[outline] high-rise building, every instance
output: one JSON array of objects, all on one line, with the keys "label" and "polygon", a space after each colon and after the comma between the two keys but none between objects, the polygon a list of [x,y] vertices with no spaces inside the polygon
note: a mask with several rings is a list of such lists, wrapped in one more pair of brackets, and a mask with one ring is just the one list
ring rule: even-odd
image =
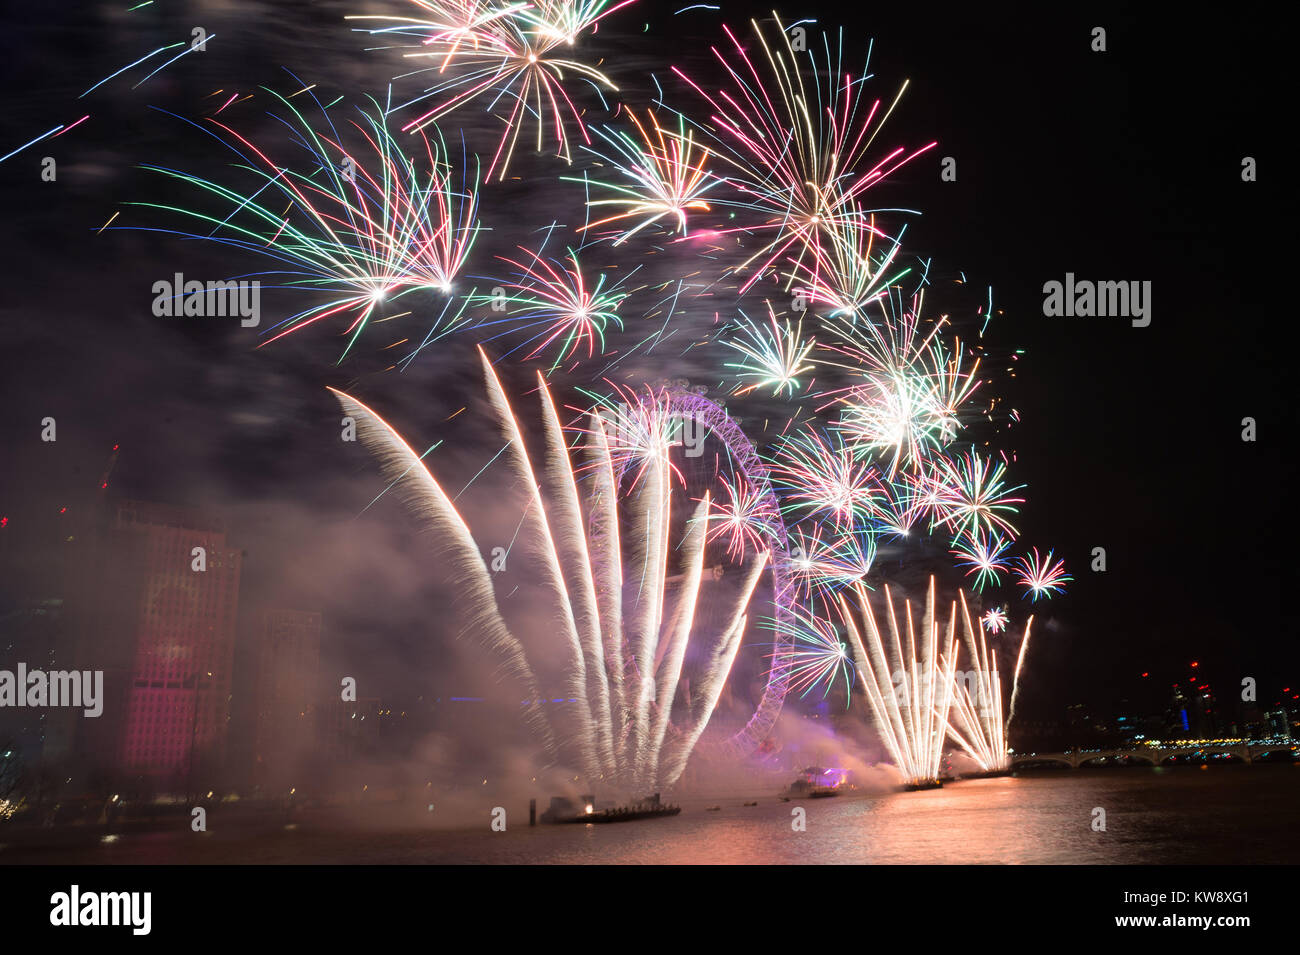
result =
[{"label": "high-rise building", "polygon": [[121,609],[132,647],[117,746],[118,768],[130,774],[187,779],[199,767],[208,772],[222,762],[228,729],[241,559],[241,553],[228,545],[224,522],[185,508],[135,501],[118,502],[109,529],[110,546],[104,552],[126,560],[127,596]]}]

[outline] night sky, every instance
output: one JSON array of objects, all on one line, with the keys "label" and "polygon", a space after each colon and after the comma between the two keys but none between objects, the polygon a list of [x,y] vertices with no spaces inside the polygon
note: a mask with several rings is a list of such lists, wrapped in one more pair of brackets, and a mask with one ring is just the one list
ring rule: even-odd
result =
[{"label": "night sky", "polygon": [[[1029,485],[1019,539],[1063,556],[1076,579],[1065,596],[1039,605],[1025,704],[1040,719],[1059,719],[1067,703],[1085,702],[1104,713],[1124,698],[1158,705],[1194,659],[1226,700],[1246,675],[1259,679],[1261,704],[1300,679],[1295,634],[1283,615],[1283,559],[1292,516],[1279,505],[1296,477],[1285,445],[1297,428],[1294,404],[1281,399],[1296,347],[1293,317],[1276,302],[1292,265],[1283,251],[1285,158],[1272,141],[1283,60],[1271,54],[1267,24],[1096,8],[1002,14],[971,6],[951,14],[903,4],[850,15],[838,4],[802,4],[781,14],[844,30],[847,63],[861,65],[870,38],[877,95],[888,99],[905,78],[912,84],[886,128],[889,143],[940,145],[879,188],[876,204],[911,208],[906,245],[946,277],[964,273],[977,302],[991,284],[1000,314],[985,336],[991,354],[1023,349],[1010,379],[992,359],[993,387],[1022,418],[995,442],[1016,454],[1013,477]],[[0,155],[51,127],[91,114],[79,128],[0,163],[6,291],[0,306],[4,414],[0,419],[0,549],[5,610],[48,586],[69,508],[90,508],[112,445],[122,445],[108,495],[185,504],[224,514],[245,557],[241,604],[322,610],[331,659],[396,689],[451,651],[429,632],[436,572],[394,500],[368,507],[384,483],[361,447],[338,442],[338,409],[326,385],[351,389],[424,447],[445,440],[428,461],[442,474],[471,475],[494,445],[480,416],[445,420],[463,406],[480,409],[481,383],[470,336],[450,339],[394,372],[387,325],[341,362],[341,325],[317,327],[258,349],[256,334],[289,313],[285,299],[264,295],[262,328],[247,331],[232,321],[168,321],[151,315],[152,283],[175,272],[213,280],[254,271],[259,263],[206,244],[117,227],[154,225],[131,201],[163,201],[169,187],[136,164],[155,163],[218,176],[224,160],[214,142],[176,118],[210,111],[213,90],[298,89],[288,70],[329,98],[382,92],[397,68],[341,18],[349,13],[403,10],[398,3],[160,2],[128,14],[123,4],[51,4],[23,11],[0,35],[6,105],[0,120]],[[648,106],[656,73],[675,106],[698,107],[688,90],[668,84],[673,63],[708,76],[708,46],[769,8],[736,4],[679,14],[641,2],[608,18],[591,44],[630,101]],[[520,157],[516,181],[484,185],[483,219],[494,231],[476,250],[469,273],[493,273],[492,258],[554,221],[573,227],[582,216],[580,191],[556,181],[571,170],[547,155]],[[1070,272],[1082,279],[1152,281],[1152,325],[1134,329],[1125,318],[1044,318],[1042,284]],[[139,69],[79,101],[81,90],[153,48],[186,37],[196,23],[215,36],[207,53],[186,58],[132,91]],[[712,385],[717,373],[667,347],[619,366],[634,380],[673,375]],[[489,154],[496,123],[471,105],[441,125]],[[223,113],[233,125],[275,142],[265,94]],[[644,277],[664,278],[683,265],[661,256],[646,263]],[[519,363],[505,374],[521,391],[535,368]],[[940,182],[939,158],[957,158],[957,182]],[[1242,157],[1258,159],[1259,182],[1241,181]],[[1088,570],[1094,546],[1106,547],[1107,573]],[[40,420],[56,418],[58,442],[40,442]],[[1089,50],[1092,27],[1107,28],[1107,52]],[[1258,419],[1258,442],[1240,440],[1244,416]],[[57,182],[41,181],[41,157],[58,160]],[[682,319],[708,328],[714,307]],[[1006,587],[1017,621],[1029,605]]]}]

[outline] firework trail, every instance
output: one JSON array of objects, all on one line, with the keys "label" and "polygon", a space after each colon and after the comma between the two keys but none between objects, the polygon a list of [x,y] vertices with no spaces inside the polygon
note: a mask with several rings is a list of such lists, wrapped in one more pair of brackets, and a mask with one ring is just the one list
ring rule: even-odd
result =
[{"label": "firework trail", "polygon": [[[680,585],[673,613],[665,614],[672,492],[665,447],[648,461],[635,493],[623,495],[609,440],[611,421],[596,408],[585,449],[591,480],[585,513],[567,443],[545,380],[539,375],[545,455],[541,468],[535,466],[508,398],[485,355],[482,359],[492,412],[507,444],[506,463],[526,495],[526,508],[519,536],[540,569],[554,630],[559,630],[566,695],[579,702],[575,714],[559,731],[541,708],[530,707],[528,716],[552,758],[575,760],[590,780],[604,779],[630,789],[658,789],[676,782],[710,720],[743,637],[748,603],[770,557],[765,550],[738,567],[743,582],[719,635],[706,639],[696,625],[709,503],[707,494],[687,523],[680,545]],[[435,532],[436,547],[451,566],[465,633],[482,639],[508,662],[507,672],[521,679],[534,702],[542,698],[532,660],[554,659],[555,647],[517,638],[500,614],[491,578],[466,524],[422,462],[392,428],[359,401],[335,391],[345,410],[359,421],[359,435],[422,525]],[[697,657],[704,663],[688,688],[682,678],[686,660]]]},{"label": "firework trail", "polygon": [[1008,728],[1016,712],[1016,702],[1019,689],[1019,681],[1029,643],[1033,616],[1031,615],[1026,622],[1025,629],[1017,659],[1016,667],[1013,676],[1013,690],[1010,703],[1010,709],[1007,722]]},{"label": "firework trail", "polygon": [[865,586],[859,583],[852,586],[853,604],[842,593],[837,597],[841,619],[848,630],[854,664],[880,738],[909,785],[924,785],[937,781],[952,698],[956,612],[954,607],[943,650],[940,646],[939,624],[935,618],[935,582],[931,577],[918,638],[910,601],[905,601],[905,628],[900,628],[889,587],[884,587],[888,641],[878,627]]},{"label": "firework trail", "polygon": [[949,736],[986,772],[998,772],[1006,769],[1009,764],[1008,742],[1002,715],[1002,691],[996,655],[988,647],[981,628],[973,627],[964,594],[959,592],[961,637],[971,669],[960,673],[952,669],[952,710],[948,725]]},{"label": "firework trail", "polygon": [[464,623],[460,634],[471,634],[498,659],[500,673],[519,679],[529,696],[524,715],[550,758],[559,756],[556,739],[540,702],[544,698],[522,644],[513,636],[499,610],[490,572],[466,523],[416,452],[373,410],[345,393],[331,388],[346,414],[357,422],[360,441],[377,459],[383,471],[393,481],[391,488],[409,509],[418,527],[426,532],[448,569],[453,596],[453,610]]},{"label": "firework trail", "polygon": [[[81,100],[110,81],[158,55],[184,47],[182,51],[153,69],[130,88],[135,89],[142,85],[155,75],[190,53],[205,51],[207,43],[217,38],[216,33],[201,39],[193,38],[160,47],[124,66],[98,81],[77,96],[77,100]],[[0,164],[33,145],[48,139],[56,138],[74,129],[90,118],[88,113],[69,123],[60,123],[38,136],[0,156]]]}]

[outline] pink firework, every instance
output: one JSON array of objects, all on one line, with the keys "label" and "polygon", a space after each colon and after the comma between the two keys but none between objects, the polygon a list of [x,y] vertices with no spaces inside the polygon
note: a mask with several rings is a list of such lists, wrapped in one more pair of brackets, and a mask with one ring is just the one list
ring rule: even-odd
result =
[{"label": "pink firework", "polygon": [[1016,566],[1018,578],[1017,583],[1026,588],[1025,597],[1031,597],[1034,603],[1041,597],[1050,598],[1055,595],[1064,593],[1064,584],[1074,579],[1065,573],[1063,560],[1053,561],[1054,552],[1049,550],[1045,557],[1041,557],[1036,547],[1031,549],[1030,554],[1016,558],[1013,562]]},{"label": "pink firework", "polygon": [[766,549],[765,538],[769,531],[770,510],[760,491],[752,487],[743,475],[737,474],[729,480],[719,475],[721,490],[712,504],[708,519],[710,526],[708,537],[709,541],[725,539],[728,556],[738,562],[743,558],[747,550],[761,551]]}]

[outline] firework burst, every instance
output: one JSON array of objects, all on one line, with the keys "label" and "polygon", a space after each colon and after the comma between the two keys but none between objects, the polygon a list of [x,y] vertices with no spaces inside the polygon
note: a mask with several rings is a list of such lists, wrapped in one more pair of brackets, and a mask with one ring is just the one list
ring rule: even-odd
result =
[{"label": "firework burst", "polygon": [[813,366],[805,361],[815,345],[815,340],[804,340],[802,336],[802,320],[794,324],[787,322],[779,323],[769,301],[769,323],[765,326],[755,324],[743,312],[733,325],[740,335],[723,339],[724,344],[741,353],[743,360],[726,364],[744,384],[736,393],[742,394],[761,389],[771,389],[771,395],[793,395],[800,387],[800,376],[812,370]]},{"label": "firework burst", "polygon": [[985,613],[981,619],[984,628],[990,633],[995,635],[1000,633],[1006,628],[1009,618],[1005,608],[992,608]]},{"label": "firework burst", "polygon": [[730,80],[725,88],[711,94],[675,66],[673,71],[707,102],[711,110],[707,128],[715,133],[718,155],[731,167],[727,179],[742,197],[740,204],[767,218],[756,230],[774,234],[735,271],[750,273],[742,292],[788,257],[797,269],[807,253],[816,258],[821,245],[861,212],[856,203],[867,189],[934,145],[909,152],[899,146],[871,163],[863,161],[906,86],[906,82],[888,109],[878,100],[869,103],[864,93],[865,66],[856,79],[843,65],[842,37],[833,53],[829,36],[824,38],[824,62],[811,50],[799,56],[783,23],[773,14],[776,30],[766,32],[755,20],[750,23],[761,54],[752,60],[744,44],[724,26],[731,47],[726,54],[714,47],[714,55]]},{"label": "firework burst", "polygon": [[488,328],[504,323],[510,327],[508,333],[522,332],[531,336],[526,341],[529,359],[553,349],[555,367],[574,357],[591,357],[605,351],[605,332],[610,326],[621,328],[623,324],[617,310],[628,294],[621,290],[621,282],[607,283],[605,273],[600,273],[592,280],[579,262],[576,252],[570,249],[565,259],[544,259],[542,251],[532,252],[521,247],[525,261],[499,257],[517,270],[516,278],[505,287],[508,294],[475,295],[469,296],[471,305],[487,305],[495,311],[507,310],[508,318],[483,322],[481,327]]},{"label": "firework burst", "polygon": [[967,453],[954,458],[942,457],[938,459],[938,468],[926,481],[936,490],[936,502],[940,522],[972,540],[978,539],[982,533],[993,533],[999,530],[1014,537],[1017,532],[1006,516],[1017,512],[1015,505],[1024,502],[1024,498],[1010,496],[1025,485],[1008,486],[1005,477],[1005,463],[973,453]]},{"label": "firework burst", "polygon": [[971,536],[962,535],[954,540],[952,553],[959,557],[959,566],[967,568],[966,576],[975,575],[974,586],[976,592],[982,592],[986,586],[999,586],[1002,574],[1011,566],[1005,556],[1012,543],[997,535],[985,535],[977,531]]},{"label": "firework burst", "polygon": [[1023,596],[1032,598],[1031,602],[1035,602],[1041,597],[1050,598],[1064,592],[1064,585],[1074,579],[1066,573],[1063,560],[1058,560],[1053,564],[1053,551],[1049,550],[1045,556],[1040,557],[1038,550],[1035,546],[1028,554],[1015,558],[1013,563],[1016,568],[1018,584],[1026,588],[1026,592]]},{"label": "firework burst", "polygon": [[765,541],[771,517],[767,498],[761,489],[751,486],[743,475],[737,474],[730,477],[719,476],[720,491],[708,516],[709,527],[708,540],[725,540],[727,554],[734,561],[742,560],[746,552],[756,552],[768,549]]},{"label": "firework burst", "polygon": [[587,208],[599,214],[608,208],[616,213],[588,223],[582,231],[597,231],[617,224],[612,244],[617,247],[641,231],[667,219],[672,231],[688,235],[688,214],[711,209],[704,196],[719,183],[704,168],[709,152],[694,142],[694,132],[687,129],[684,118],[679,115],[676,131],[664,130],[653,112],[649,112],[644,123],[629,109],[627,116],[636,129],[639,139],[624,131],[598,126],[593,131],[609,145],[607,150],[584,147],[620,176],[621,182],[599,177],[585,178],[561,177],[586,184],[607,198],[588,199]]},{"label": "firework burst", "polygon": [[346,147],[327,113],[318,129],[282,95],[270,91],[292,114],[287,122],[305,153],[305,161],[292,166],[273,161],[263,150],[222,122],[209,117],[210,132],[242,160],[236,167],[252,178],[254,187],[243,190],[160,166],[148,165],[144,168],[183,182],[226,210],[217,213],[144,202],[129,204],[182,215],[207,231],[154,230],[217,242],[283,264],[285,268],[256,273],[283,288],[311,293],[321,301],[281,322],[270,341],[334,316],[348,318],[346,356],[381,304],[422,289],[448,296],[482,227],[478,224],[478,165],[471,175],[466,157],[457,176],[441,137],[419,136],[419,162],[407,157],[383,120],[359,109],[360,118],[348,124],[366,146],[358,152]]},{"label": "firework burst", "polygon": [[846,706],[853,679],[853,667],[848,644],[842,640],[838,629],[828,618],[809,613],[802,613],[793,618],[790,624],[794,629],[791,648],[787,651],[791,677],[790,690],[804,697],[814,692],[826,698],[837,684],[842,679],[846,693]]},{"label": "firework burst", "polygon": [[790,550],[787,571],[795,590],[795,596],[802,600],[816,594],[828,595],[843,587],[865,578],[874,558],[874,544],[869,537],[867,549],[858,546],[858,542],[852,535],[838,535],[828,540],[823,540],[820,524],[813,524],[807,529],[800,525],[790,531]]},{"label": "firework burst", "polygon": [[526,120],[531,116],[535,121],[535,150],[544,150],[548,123],[556,154],[571,162],[568,126],[576,128],[585,143],[591,144],[581,113],[565,86],[573,77],[605,90],[618,91],[613,82],[598,69],[567,54],[579,36],[625,3],[545,2],[499,8],[463,1],[420,4],[430,19],[369,16],[350,19],[388,21],[390,25],[365,31],[378,35],[414,37],[419,42],[402,54],[406,59],[431,61],[433,65],[407,73],[397,79],[434,73],[433,84],[393,110],[429,103],[422,113],[402,126],[403,131],[417,131],[477,99],[486,99],[486,109],[503,119],[504,129],[487,174],[503,180]]},{"label": "firework burst", "polygon": [[847,531],[862,524],[878,513],[883,491],[874,467],[856,457],[842,440],[839,431],[810,428],[782,442],[773,456],[774,472],[784,489],[788,511],[802,511],[831,520],[839,531]]}]

